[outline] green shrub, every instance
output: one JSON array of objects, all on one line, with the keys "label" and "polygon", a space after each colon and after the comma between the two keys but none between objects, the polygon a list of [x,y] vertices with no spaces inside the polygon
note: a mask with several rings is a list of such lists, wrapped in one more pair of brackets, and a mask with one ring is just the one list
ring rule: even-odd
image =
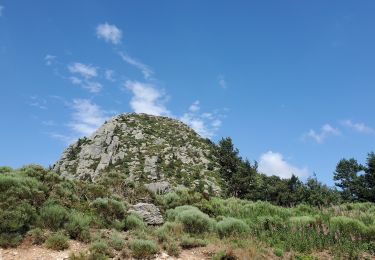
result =
[{"label": "green shrub", "polygon": [[65,223],[68,219],[68,211],[63,207],[59,205],[55,204],[49,204],[45,206],[40,210],[40,217],[41,225],[46,228],[48,228],[55,231],[63,227]]},{"label": "green shrub", "polygon": [[151,240],[136,239],[129,241],[129,248],[130,248],[132,252],[132,256],[138,259],[143,259],[152,257],[154,255],[159,252],[159,250],[158,246],[155,242]]},{"label": "green shrub", "polygon": [[184,206],[176,207],[175,209],[167,211],[167,215],[169,219],[178,221],[183,224],[185,231],[191,233],[202,233],[210,230],[211,226],[211,220],[207,214],[205,214],[195,207],[186,205]]},{"label": "green shrub", "polygon": [[43,230],[39,228],[35,228],[31,230],[28,233],[30,236],[33,244],[38,245],[40,245],[44,243],[47,237]]},{"label": "green shrub", "polygon": [[91,205],[98,215],[99,215],[106,221],[106,225],[108,226],[116,220],[121,220],[125,217],[126,209],[125,204],[122,202],[115,199],[109,198],[96,198],[91,204]]},{"label": "green shrub", "polygon": [[178,214],[179,214],[184,211],[189,210],[200,210],[197,207],[189,205],[182,205],[184,206],[179,206],[173,209],[170,209],[166,211],[167,219],[171,221],[175,221]]},{"label": "green shrub", "polygon": [[119,251],[120,249],[121,251],[124,246],[124,242],[119,236],[117,233],[113,233],[111,236],[110,240],[109,241],[109,245],[113,248],[118,251]]},{"label": "green shrub", "polygon": [[181,248],[180,247],[176,241],[177,240],[171,239],[169,239],[163,243],[163,247],[165,251],[166,249],[167,254],[174,257],[178,257],[179,256],[181,252]]},{"label": "green shrub", "polygon": [[48,236],[45,242],[45,246],[48,248],[55,250],[63,250],[68,248],[69,246],[68,241],[68,237],[61,232],[55,232],[57,233],[53,233]]},{"label": "green shrub", "polygon": [[361,237],[365,235],[367,230],[365,225],[360,221],[359,220],[343,216],[339,216],[335,217],[332,217],[330,220],[331,227],[331,231],[340,233],[340,236],[348,237],[350,236]]},{"label": "green shrub", "polygon": [[170,192],[166,194],[158,196],[158,200],[160,204],[162,204],[165,209],[169,209],[177,207],[177,206],[181,205],[180,196],[175,192]]},{"label": "green shrub", "polygon": [[100,239],[98,240],[93,241],[89,247],[89,259],[96,260],[108,259],[108,257],[112,256],[108,244],[103,240]]},{"label": "green shrub", "polygon": [[207,245],[207,242],[205,240],[197,238],[195,238],[187,236],[184,236],[181,238],[180,245],[183,249],[189,249],[197,247],[203,247]]},{"label": "green shrub", "polygon": [[65,229],[68,233],[71,238],[73,239],[77,239],[84,242],[89,242],[90,238],[89,226],[91,221],[91,218],[82,213],[75,211],[73,211],[69,214],[68,221],[65,225]]},{"label": "green shrub", "polygon": [[241,220],[233,218],[226,218],[223,220],[218,222],[216,227],[219,235],[221,238],[225,237],[234,236],[242,236],[247,235],[251,232],[249,227],[246,223]]},{"label": "green shrub", "polygon": [[277,249],[273,249],[275,250],[273,251],[276,256],[279,257],[283,257],[284,253],[285,252],[281,249],[279,248],[275,248]]},{"label": "green shrub", "polygon": [[139,216],[135,214],[131,214],[127,216],[124,221],[124,226],[125,230],[129,230],[140,229],[144,228],[146,226],[142,218]]},{"label": "green shrub", "polygon": [[22,240],[22,236],[18,233],[14,233],[14,232],[12,233],[0,233],[0,247],[6,248],[9,247],[15,247],[20,244]]},{"label": "green shrub", "polygon": [[183,233],[183,225],[179,223],[173,222],[167,222],[157,229],[155,233],[157,237],[160,242],[167,241],[171,236],[178,237]]}]

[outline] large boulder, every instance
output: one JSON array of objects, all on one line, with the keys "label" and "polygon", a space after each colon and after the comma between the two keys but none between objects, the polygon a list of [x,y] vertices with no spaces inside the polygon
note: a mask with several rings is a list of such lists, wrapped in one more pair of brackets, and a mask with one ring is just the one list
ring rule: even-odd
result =
[{"label": "large boulder", "polygon": [[139,203],[130,207],[130,208],[127,213],[133,213],[138,215],[142,217],[145,222],[146,223],[150,225],[160,225],[164,223],[164,221],[159,209],[153,204],[147,203]]}]

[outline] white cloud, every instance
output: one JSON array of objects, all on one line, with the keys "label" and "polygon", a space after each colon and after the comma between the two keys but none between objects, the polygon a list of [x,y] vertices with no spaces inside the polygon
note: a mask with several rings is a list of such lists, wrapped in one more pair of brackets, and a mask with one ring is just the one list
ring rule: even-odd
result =
[{"label": "white cloud", "polygon": [[375,130],[372,128],[368,126],[367,126],[363,123],[355,123],[350,120],[345,120],[341,122],[342,125],[347,127],[351,128],[360,133],[370,134],[374,134],[375,132]]},{"label": "white cloud", "polygon": [[106,80],[114,82],[115,80],[113,76],[114,76],[114,72],[113,70],[109,70],[107,69],[104,74]]},{"label": "white cloud", "polygon": [[220,87],[224,89],[228,88],[227,87],[227,83],[223,75],[219,75],[218,78],[218,82]]},{"label": "white cloud", "polygon": [[190,106],[188,112],[184,113],[180,118],[180,120],[188,125],[196,131],[200,136],[207,138],[212,138],[215,134],[221,125],[220,115],[205,112],[203,113],[199,113],[200,107],[200,102],[197,100]]},{"label": "white cloud", "polygon": [[119,28],[114,25],[111,25],[107,23],[103,23],[105,24],[99,24],[96,29],[96,34],[99,39],[103,39],[107,42],[111,42],[113,44],[119,44],[121,41],[122,36],[122,32]]},{"label": "white cloud", "polygon": [[45,60],[45,64],[48,66],[50,66],[54,64],[56,60],[57,57],[53,55],[47,54],[44,59]]},{"label": "white cloud", "polygon": [[117,52],[124,61],[140,70],[144,76],[145,79],[149,79],[154,73],[152,69],[147,65],[146,65],[139,61],[122,52]]},{"label": "white cloud", "polygon": [[4,6],[0,5],[0,18],[2,16],[4,8]]},{"label": "white cloud", "polygon": [[107,118],[104,111],[97,105],[89,100],[85,99],[74,99],[70,106],[73,110],[72,117],[72,121],[68,123],[68,126],[77,134],[81,136],[84,135],[86,136],[92,134],[98,127],[102,125]]},{"label": "white cloud", "polygon": [[323,143],[326,138],[331,135],[339,135],[340,133],[339,129],[335,128],[328,124],[324,124],[326,125],[323,125],[320,132],[314,131],[316,130],[310,129],[309,131],[305,136],[313,139],[318,143]]},{"label": "white cloud", "polygon": [[199,103],[200,103],[198,99],[197,101],[196,101],[189,107],[189,111],[194,112],[196,112],[200,110],[200,108]]},{"label": "white cloud", "polygon": [[76,62],[68,66],[69,71],[72,73],[78,74],[87,79],[89,78],[96,77],[97,75],[97,69],[94,67],[90,65],[86,65],[81,63]]},{"label": "white cloud", "polygon": [[130,105],[133,110],[137,113],[144,113],[154,115],[170,115],[170,111],[164,105],[166,98],[165,94],[161,91],[157,89],[154,85],[151,84],[128,80],[124,84],[126,88],[133,92],[133,96],[130,101]]},{"label": "white cloud", "polygon": [[274,175],[278,176],[282,178],[290,178],[294,174],[295,176],[302,177],[308,176],[309,172],[307,168],[301,168],[294,166],[289,163],[283,158],[282,154],[269,151],[261,155],[258,166],[259,171],[269,176]]}]

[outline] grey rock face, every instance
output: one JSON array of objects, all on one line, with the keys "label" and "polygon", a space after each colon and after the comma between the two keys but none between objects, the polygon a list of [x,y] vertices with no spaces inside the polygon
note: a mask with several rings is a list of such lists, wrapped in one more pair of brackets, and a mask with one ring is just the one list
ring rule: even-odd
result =
[{"label": "grey rock face", "polygon": [[164,223],[164,221],[159,209],[153,204],[145,203],[138,203],[138,204],[131,206],[129,210],[128,209],[128,213],[134,213],[140,215],[147,224],[152,225],[160,225]]},{"label": "grey rock face", "polygon": [[165,181],[161,182],[157,182],[146,184],[145,185],[146,188],[151,192],[155,194],[164,194],[170,192],[172,190],[169,182]]},{"label": "grey rock face", "polygon": [[65,150],[60,159],[53,165],[53,170],[65,177],[95,181],[105,174],[111,172],[116,172],[128,175],[129,180],[147,183],[157,183],[148,187],[153,192],[165,192],[169,189],[164,182],[168,182],[172,188],[180,184],[194,187],[193,181],[197,180],[214,182],[212,186],[217,186],[215,181],[218,177],[217,166],[213,159],[212,151],[214,147],[208,141],[202,138],[186,125],[180,121],[164,117],[141,114],[130,113],[118,115],[108,120],[96,131],[91,136],[80,139]]}]

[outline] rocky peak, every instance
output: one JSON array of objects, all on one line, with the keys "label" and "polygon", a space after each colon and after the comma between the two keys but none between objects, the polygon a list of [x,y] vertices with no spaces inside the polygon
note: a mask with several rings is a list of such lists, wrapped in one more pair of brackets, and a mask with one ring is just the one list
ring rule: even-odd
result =
[{"label": "rocky peak", "polygon": [[201,137],[193,130],[185,124],[177,120],[166,117],[132,113],[125,113],[113,117],[107,121],[96,131],[91,136],[82,138],[67,148],[53,167],[55,171],[66,177],[94,181],[109,172],[117,172],[126,173],[129,181],[139,181],[147,183],[166,181],[173,185],[200,186],[212,191],[218,192],[217,182],[218,178],[217,167],[212,153],[213,145],[209,140]]}]

